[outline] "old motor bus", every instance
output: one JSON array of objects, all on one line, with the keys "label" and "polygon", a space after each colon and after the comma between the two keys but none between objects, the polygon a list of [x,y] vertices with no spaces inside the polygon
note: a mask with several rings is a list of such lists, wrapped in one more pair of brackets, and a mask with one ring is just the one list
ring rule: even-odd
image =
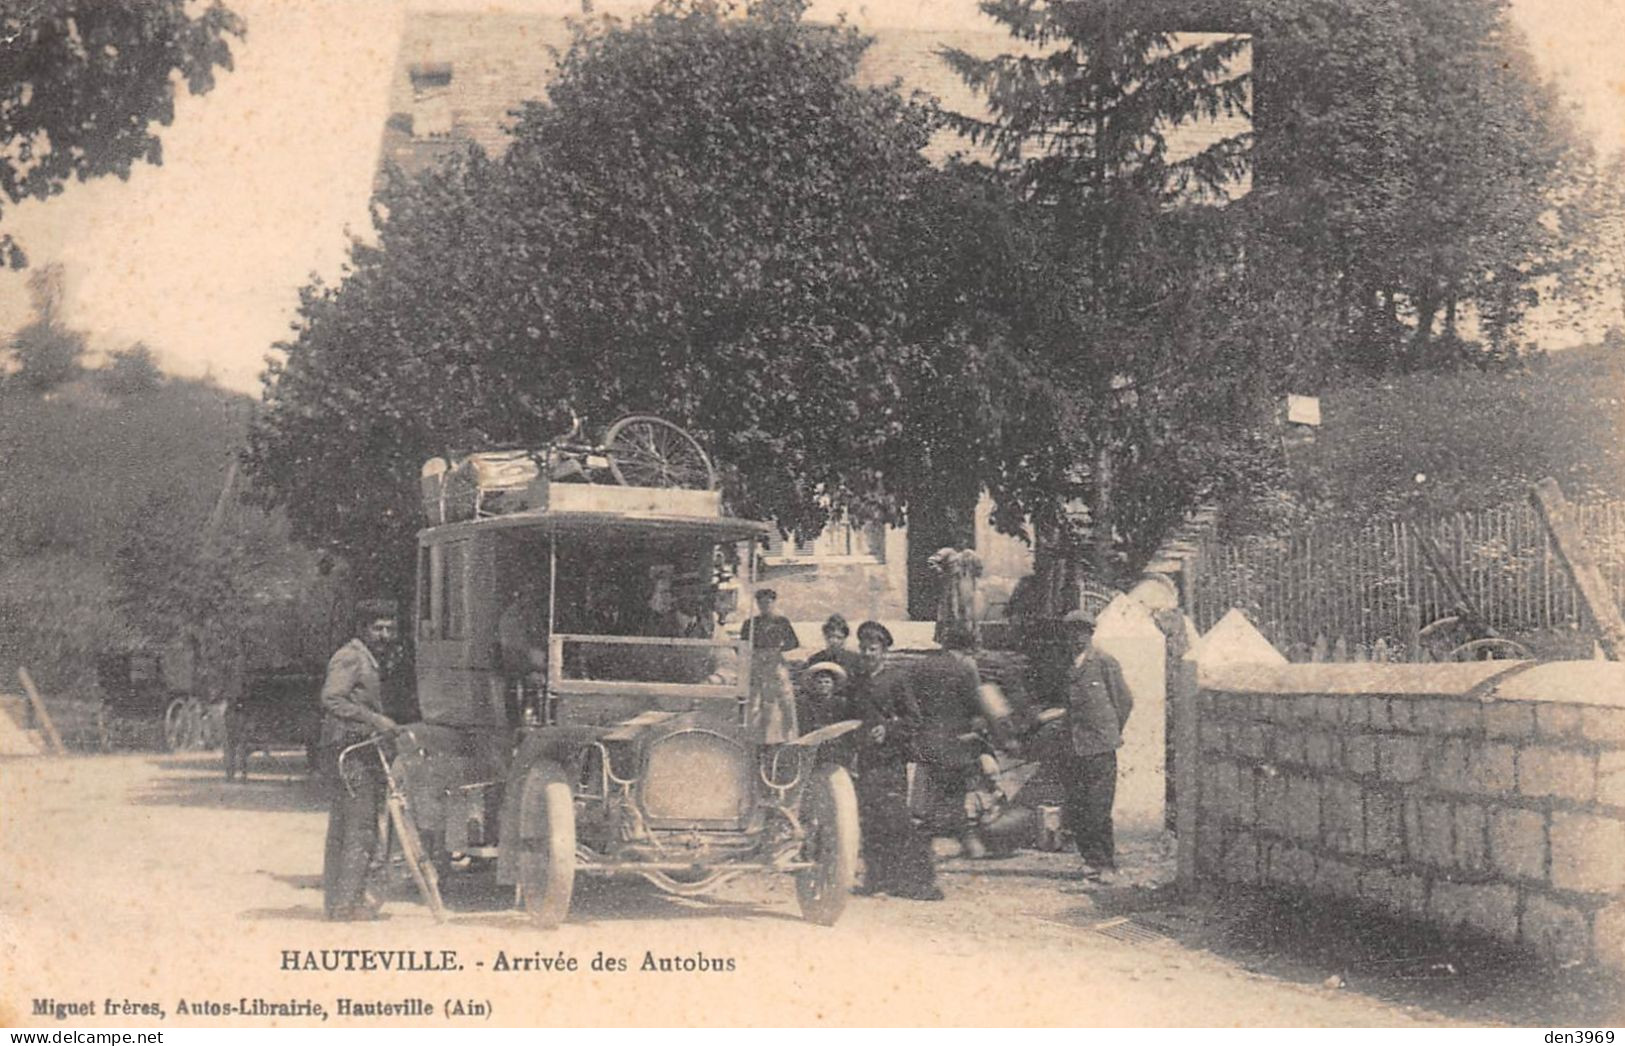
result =
[{"label": "old motor bus", "polygon": [[566,918],[576,875],[639,876],[672,893],[699,895],[744,872],[790,874],[804,918],[825,925],[837,921],[852,887],[858,848],[857,803],[847,770],[817,757],[820,744],[857,727],[852,721],[783,742],[768,743],[763,710],[751,700],[749,643],[729,637],[719,619],[748,602],[758,546],[770,525],[727,516],[707,461],[700,481],[673,469],[633,471],[625,454],[613,471],[591,454],[570,462],[554,449],[432,461],[425,469],[425,503],[433,523],[419,534],[414,640],[420,722],[407,729],[388,770],[409,803],[411,822],[428,857],[487,859],[536,925],[549,928]]}]

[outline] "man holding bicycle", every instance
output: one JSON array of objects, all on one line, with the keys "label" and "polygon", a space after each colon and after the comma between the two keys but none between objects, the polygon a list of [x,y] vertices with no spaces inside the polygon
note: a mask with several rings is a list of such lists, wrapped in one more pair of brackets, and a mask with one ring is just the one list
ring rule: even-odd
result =
[{"label": "man holding bicycle", "polygon": [[392,730],[397,724],[384,713],[380,663],[396,641],[398,628],[394,605],[386,601],[362,601],[357,610],[357,635],[337,650],[330,659],[320,697],[324,718],[321,741],[324,747],[339,748],[377,733]]},{"label": "man holding bicycle", "polygon": [[337,755],[347,746],[396,729],[397,724],[384,711],[380,665],[397,638],[395,605],[384,601],[363,601],[358,607],[357,636],[336,651],[329,662],[320,698],[324,716],[321,739],[323,765],[333,790],[327,837],[327,881],[323,884],[327,918],[341,921],[378,918],[377,905],[366,893],[365,882],[377,839],[379,812],[385,793],[381,764],[375,759],[353,759],[340,766]]}]

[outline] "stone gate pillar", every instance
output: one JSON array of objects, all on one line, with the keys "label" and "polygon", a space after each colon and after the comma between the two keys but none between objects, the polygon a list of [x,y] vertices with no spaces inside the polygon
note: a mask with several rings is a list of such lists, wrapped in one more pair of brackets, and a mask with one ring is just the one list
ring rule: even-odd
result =
[{"label": "stone gate pillar", "polygon": [[1125,828],[1160,830],[1164,822],[1166,782],[1166,704],[1167,696],[1166,639],[1154,616],[1160,611],[1177,608],[1177,595],[1168,579],[1156,575],[1144,579],[1127,592],[1114,598],[1098,615],[1093,638],[1095,646],[1118,660],[1135,703],[1124,733],[1124,743],[1119,752],[1119,777],[1116,808],[1116,823]]}]

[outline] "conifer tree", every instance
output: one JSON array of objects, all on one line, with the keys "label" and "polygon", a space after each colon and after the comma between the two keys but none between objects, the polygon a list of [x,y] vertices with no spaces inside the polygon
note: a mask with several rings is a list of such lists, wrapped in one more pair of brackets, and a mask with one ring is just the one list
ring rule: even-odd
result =
[{"label": "conifer tree", "polygon": [[[1200,370],[1213,368],[1171,325],[1191,318],[1187,299],[1212,271],[1226,271],[1226,259],[1214,256],[1213,225],[1196,217],[1202,208],[1226,201],[1246,176],[1250,131],[1221,137],[1182,155],[1173,148],[1179,127],[1223,117],[1248,117],[1247,39],[1237,36],[1181,36],[1169,31],[1166,10],[1119,0],[986,0],[981,9],[1009,29],[1019,49],[987,60],[950,48],[943,58],[985,101],[990,115],[954,114],[949,121],[1011,181],[1020,198],[1041,216],[1043,252],[1063,293],[1035,347],[1071,400],[1076,424],[1056,437],[1071,446],[1069,473],[1080,476],[1089,508],[1090,567],[1097,577],[1112,573],[1114,535],[1125,536],[1129,514],[1144,533],[1158,532],[1208,477],[1165,454],[1169,442],[1190,437],[1181,427],[1201,419],[1206,410],[1189,396]],[[1126,466],[1161,459],[1177,467],[1154,477],[1158,490],[1123,488],[1147,480],[1124,475]],[[1068,544],[1074,537],[1063,513],[1035,521],[1042,542]],[[1235,408],[1222,394],[1208,402]],[[1198,274],[1197,261],[1214,269]]]}]

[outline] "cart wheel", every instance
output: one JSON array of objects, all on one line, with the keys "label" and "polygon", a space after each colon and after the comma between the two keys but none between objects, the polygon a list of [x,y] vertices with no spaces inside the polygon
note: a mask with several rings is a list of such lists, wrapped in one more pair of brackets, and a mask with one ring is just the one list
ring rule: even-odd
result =
[{"label": "cart wheel", "polygon": [[843,766],[826,766],[816,771],[803,793],[801,816],[807,836],[804,854],[816,867],[795,872],[797,898],[804,919],[820,925],[833,925],[843,912],[855,881],[859,844],[859,823],[857,799],[850,776]]},{"label": "cart wheel", "polygon": [[325,915],[330,919],[349,919],[365,904],[365,890],[377,860],[387,860],[389,849],[389,814],[384,808],[380,776],[374,773],[352,772],[347,791],[342,780],[332,781],[335,796],[330,810],[323,865],[323,895]]},{"label": "cart wheel", "polygon": [[1532,659],[1532,655],[1526,647],[1516,641],[1500,637],[1471,640],[1452,649],[1448,659],[1456,662],[1486,660],[1525,660]]},{"label": "cart wheel", "polygon": [[177,698],[168,705],[164,714],[162,740],[163,750],[167,752],[175,752],[190,746],[191,731],[190,726],[190,698]]},{"label": "cart wheel", "polygon": [[538,767],[528,771],[522,787],[519,824],[520,831],[519,880],[523,904],[533,923],[539,928],[548,929],[558,926],[568,913],[575,874],[575,821],[572,789],[567,779],[554,768]]},{"label": "cart wheel", "polygon": [[221,700],[200,708],[199,717],[199,744],[205,751],[223,747],[225,732],[225,718],[228,712],[228,702]]},{"label": "cart wheel", "polygon": [[629,416],[616,421],[606,432],[604,444],[610,470],[620,484],[634,486],[711,490],[716,488],[716,476],[710,460],[696,439],[674,423],[652,416]]},{"label": "cart wheel", "polygon": [[1434,620],[1420,630],[1418,636],[1424,640],[1431,639],[1456,627],[1460,621],[1460,617],[1453,615],[1448,615]]},{"label": "cart wheel", "polygon": [[1420,629],[1416,636],[1419,648],[1417,652],[1418,656],[1434,661],[1447,661],[1452,659],[1452,652],[1458,644],[1460,625],[1460,617],[1452,615],[1439,618]]}]

